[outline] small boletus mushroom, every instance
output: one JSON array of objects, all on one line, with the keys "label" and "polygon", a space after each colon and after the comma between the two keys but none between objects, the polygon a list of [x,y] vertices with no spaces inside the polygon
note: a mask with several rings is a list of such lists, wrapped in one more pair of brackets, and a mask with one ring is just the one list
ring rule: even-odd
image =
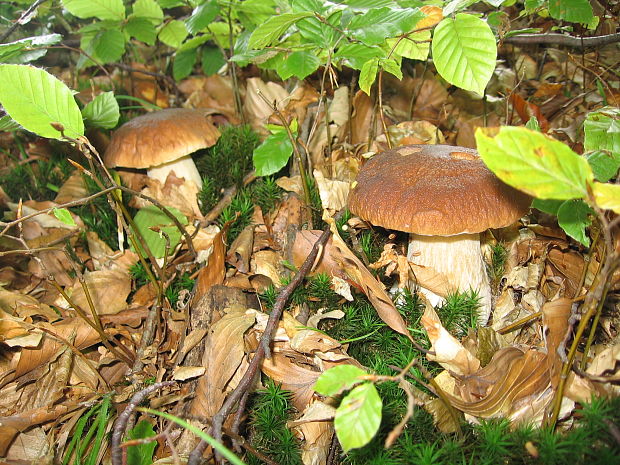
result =
[{"label": "small boletus mushroom", "polygon": [[176,177],[192,181],[201,189],[202,180],[191,157],[192,152],[215,145],[221,133],[209,120],[204,111],[193,109],[175,108],[157,111],[137,117],[121,126],[113,135],[104,155],[104,164],[111,168],[118,167],[146,169],[149,177],[157,179],[164,184],[170,172],[174,171]]},{"label": "small boletus mushroom", "polygon": [[[411,233],[408,251],[408,260],[444,275],[455,291],[476,290],[480,297],[479,324],[486,324],[491,311],[491,290],[480,245],[479,233],[489,229],[508,226],[524,215],[530,206],[531,198],[502,182],[486,167],[475,150],[469,148],[441,145],[409,145],[386,151],[372,157],[362,168],[348,198],[348,206],[351,212],[374,225]],[[441,297],[422,287],[421,290],[435,306],[442,301]]]}]

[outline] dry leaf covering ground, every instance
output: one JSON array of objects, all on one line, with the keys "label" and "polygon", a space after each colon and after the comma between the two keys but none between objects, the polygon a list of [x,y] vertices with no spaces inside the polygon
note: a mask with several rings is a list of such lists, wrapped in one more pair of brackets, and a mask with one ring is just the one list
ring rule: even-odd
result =
[{"label": "dry leaf covering ground", "polygon": [[[387,282],[403,286],[411,279],[411,267],[404,254],[402,238],[376,229],[384,248],[379,260],[370,265],[355,238],[367,233],[369,225],[352,216],[345,224],[346,238],[342,238],[332,216],[346,206],[348,191],[367,155],[389,147],[374,99],[359,91],[352,91],[344,81],[321,96],[312,78],[288,88],[249,71],[242,82],[244,116],[235,114],[231,81],[227,76],[192,77],[179,83],[183,107],[206,109],[219,127],[246,121],[258,132],[277,120],[267,101],[274,101],[285,120],[297,119],[308,164],[320,198],[325,224],[304,206],[300,179],[294,168],[276,181],[286,192],[271,213],[255,207],[251,224],[230,243],[226,227],[199,212],[194,187],[171,175],[164,184],[132,172],[124,184],[188,215],[193,251],[185,239],[160,266],[159,289],[151,284],[138,285],[129,270],[140,260],[132,249],[114,250],[74,214],[75,226],[68,226],[49,213],[52,206],[84,198],[87,193],[79,175],[73,175],[61,186],[54,203],[0,195],[0,205],[7,211],[0,242],[0,455],[8,463],[49,463],[64,456],[81,416],[111,392],[112,420],[125,409],[134,393],[153,383],[176,380],[149,397],[148,406],[188,419],[204,429],[245,375],[268,325],[268,310],[258,297],[271,285],[279,287],[290,281],[291,272],[284,262],[300,267],[322,232],[307,226],[331,228],[332,235],[322,248],[311,273],[327,273],[339,306],[356,299],[367,299],[388,328],[424,345],[424,331],[431,345],[425,359],[438,363],[430,390],[414,388],[415,405],[431,412],[439,430],[454,432],[460,421],[448,405],[471,421],[503,417],[517,423],[544,423],[560,383],[565,383],[559,414],[563,419],[593,395],[616,396],[620,355],[618,336],[618,273],[613,277],[594,340],[583,366],[563,379],[562,368],[581,311],[579,301],[592,286],[605,254],[596,224],[589,229],[593,244],[588,250],[565,235],[550,216],[534,211],[512,226],[484,234],[483,249],[490,264],[499,243],[508,251],[502,267],[494,273],[493,315],[489,325],[459,339],[445,329],[436,310],[427,304],[418,333],[408,329],[417,322],[407,321],[394,304]],[[617,85],[604,86],[603,93],[592,92],[594,74],[616,83],[617,48],[610,46],[578,56],[571,50],[548,48],[542,59],[532,49],[504,46],[505,63],[497,68],[485,102],[461,90],[454,91],[422,65],[415,65],[401,82],[385,78],[383,100],[390,142],[394,145],[443,143],[474,147],[473,131],[481,125],[520,124],[536,114],[543,128],[579,151],[578,129],[586,112],[603,100],[619,102]],[[294,302],[286,308],[274,334],[270,355],[260,366],[261,373],[291,393],[295,416],[288,426],[300,441],[303,464],[327,464],[333,435],[334,402],[315,393],[312,388],[320,374],[333,366],[361,363],[347,353],[349,345],[328,335],[330,326],[345,314],[334,308],[308,314],[309,302]],[[137,419],[149,419],[159,434],[155,455],[161,464],[184,459],[196,446],[195,435],[141,412]],[[147,75],[114,73],[111,78],[136,96],[167,107],[174,97]],[[30,137],[2,134],[0,166],[12,167],[16,136],[22,139],[26,156],[19,164],[47,158],[56,147]],[[418,269],[417,280],[449,293],[442,277]],[[196,282],[173,299],[165,291],[184,274]],[[230,438],[250,413],[224,418],[224,436]],[[98,456],[107,464],[113,447],[105,440]],[[106,134],[92,134],[92,141],[103,153]],[[57,69],[58,75],[69,80],[73,71]],[[138,207],[149,202],[133,197],[130,204]]]}]

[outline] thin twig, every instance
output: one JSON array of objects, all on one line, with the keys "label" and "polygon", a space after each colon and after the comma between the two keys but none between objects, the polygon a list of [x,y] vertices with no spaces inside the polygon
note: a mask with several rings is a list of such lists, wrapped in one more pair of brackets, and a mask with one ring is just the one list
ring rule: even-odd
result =
[{"label": "thin twig", "polygon": [[583,38],[579,37],[574,37],[558,33],[550,33],[546,34],[522,34],[509,37],[503,40],[504,43],[524,45],[530,44],[534,45],[543,44],[550,44],[578,48],[582,48],[605,45],[613,43],[620,42],[620,33]]},{"label": "thin twig", "polygon": [[[236,388],[232,391],[220,409],[212,419],[212,435],[215,440],[222,442],[222,427],[225,420],[230,414],[235,406],[253,385],[265,357],[270,358],[271,354],[270,345],[285,306],[293,292],[300,284],[311,268],[319,251],[325,244],[331,235],[331,231],[328,227],[316,241],[308,256],[291,281],[280,293],[277,298],[256,351],[243,377]],[[188,465],[198,465],[208,443],[201,440],[190,454]]]},{"label": "thin twig", "polygon": [[48,0],[36,0],[20,17],[20,18],[16,21],[5,31],[0,35],[0,43],[3,43],[5,39],[9,37],[17,28],[25,18],[26,18],[33,12],[42,4]]},{"label": "thin twig", "polygon": [[114,424],[113,428],[111,444],[111,457],[112,465],[123,465],[123,449],[121,446],[121,442],[128,422],[133,412],[146,397],[153,392],[162,388],[176,384],[176,381],[166,381],[153,384],[135,393],[130,400],[125,409],[118,417]]}]

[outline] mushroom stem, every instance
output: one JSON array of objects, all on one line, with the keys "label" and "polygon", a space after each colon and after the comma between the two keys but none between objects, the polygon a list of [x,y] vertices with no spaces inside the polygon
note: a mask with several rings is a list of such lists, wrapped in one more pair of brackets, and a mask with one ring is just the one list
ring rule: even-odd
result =
[{"label": "mushroom stem", "polygon": [[447,292],[475,290],[480,298],[480,304],[478,322],[481,326],[487,323],[491,310],[491,289],[480,245],[479,233],[473,234],[461,234],[450,236],[426,236],[411,234],[408,249],[408,261],[429,268],[433,271],[444,276],[452,288],[428,289],[423,281],[419,283],[421,292],[428,298],[432,305],[444,303]]},{"label": "mushroom stem", "polygon": [[197,185],[198,189],[202,189],[202,180],[194,162],[191,157],[188,155],[167,163],[166,163],[149,168],[147,171],[148,176],[158,180],[164,185],[170,172],[174,171],[176,177],[192,181]]}]

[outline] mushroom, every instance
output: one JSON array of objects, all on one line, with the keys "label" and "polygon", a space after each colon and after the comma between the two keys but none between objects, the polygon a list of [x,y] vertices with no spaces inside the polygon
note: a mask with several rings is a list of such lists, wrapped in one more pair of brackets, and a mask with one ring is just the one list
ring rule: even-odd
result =
[{"label": "mushroom", "polygon": [[201,189],[202,181],[190,153],[215,145],[220,135],[218,129],[209,121],[204,111],[192,109],[176,108],[157,111],[134,118],[115,131],[104,155],[105,166],[146,169],[149,177],[154,178],[165,184],[168,174],[173,171],[176,177],[192,181]]},{"label": "mushroom", "polygon": [[[408,260],[445,276],[452,290],[466,291],[470,289],[477,291],[480,297],[479,324],[486,324],[491,311],[491,290],[480,245],[479,233],[491,228],[500,228],[510,225],[526,213],[531,203],[531,198],[500,181],[483,163],[474,149],[441,145],[409,145],[386,151],[371,158],[360,171],[355,184],[349,195],[348,204],[350,211],[374,225],[410,233]],[[443,299],[428,289],[421,289],[433,305],[441,303]]]}]

